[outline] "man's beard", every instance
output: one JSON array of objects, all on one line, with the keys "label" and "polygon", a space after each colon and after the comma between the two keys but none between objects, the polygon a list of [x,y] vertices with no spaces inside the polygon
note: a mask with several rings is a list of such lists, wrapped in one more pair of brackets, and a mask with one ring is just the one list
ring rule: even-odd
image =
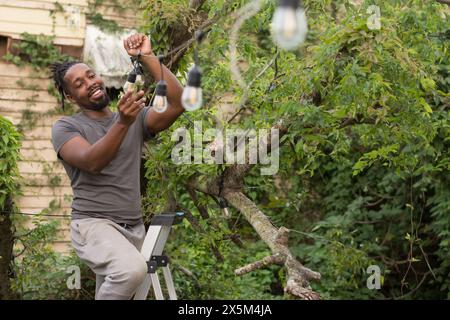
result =
[{"label": "man's beard", "polygon": [[99,111],[108,106],[110,102],[110,98],[108,94],[105,91],[102,101],[98,102],[99,103],[89,105],[84,107],[86,109],[87,109],[95,111]]}]

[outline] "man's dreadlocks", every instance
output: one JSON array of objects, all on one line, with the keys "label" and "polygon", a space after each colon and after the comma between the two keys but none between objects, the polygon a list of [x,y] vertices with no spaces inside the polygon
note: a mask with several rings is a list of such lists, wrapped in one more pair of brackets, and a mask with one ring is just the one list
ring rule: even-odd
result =
[{"label": "man's dreadlocks", "polygon": [[63,62],[56,62],[52,64],[51,63],[50,69],[52,73],[52,77],[56,88],[60,94],[61,96],[61,106],[63,110],[65,105],[64,103],[66,92],[67,94],[66,85],[64,79],[66,73],[73,65],[81,63],[80,61],[67,61]]}]

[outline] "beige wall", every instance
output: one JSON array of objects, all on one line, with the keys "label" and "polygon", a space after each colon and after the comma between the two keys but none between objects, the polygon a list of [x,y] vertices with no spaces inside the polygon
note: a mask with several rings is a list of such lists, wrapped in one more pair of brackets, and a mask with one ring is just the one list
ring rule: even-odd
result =
[{"label": "beige wall", "polygon": [[[104,1],[103,5],[99,6],[98,11],[105,19],[114,21],[124,28],[136,28],[136,27],[141,19],[141,15],[138,9],[127,6],[127,10],[121,10],[113,5],[111,1]],[[125,4],[127,1],[122,1],[121,3]]]},{"label": "beige wall", "polygon": [[[86,22],[86,18],[83,13],[87,6],[87,0],[66,0],[58,1],[64,8],[66,12],[60,12],[56,10],[55,1],[48,0],[26,1],[20,1],[0,0],[0,34],[12,37],[14,39],[21,39],[20,34],[24,32],[35,34],[55,35],[55,39],[54,43],[60,45],[83,46],[84,33]],[[52,11],[55,12],[53,20],[51,15]]]},{"label": "beige wall", "polygon": [[[85,34],[85,29],[87,21],[86,14],[91,11],[90,3],[94,1],[84,0],[13,0],[0,0],[0,35],[8,36],[14,39],[21,39],[20,33],[26,32],[33,34],[55,35],[54,43],[58,45],[83,46]],[[113,20],[123,27],[130,28],[136,27],[140,15],[137,9],[130,6],[125,10],[116,7],[112,1],[105,1],[94,11],[102,14],[104,19]],[[59,3],[63,8],[65,12],[61,12],[55,3]],[[128,1],[122,1],[125,6]]]}]

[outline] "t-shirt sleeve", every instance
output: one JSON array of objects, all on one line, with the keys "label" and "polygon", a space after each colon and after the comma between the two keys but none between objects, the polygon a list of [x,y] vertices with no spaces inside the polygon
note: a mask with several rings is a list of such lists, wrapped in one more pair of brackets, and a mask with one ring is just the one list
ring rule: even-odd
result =
[{"label": "t-shirt sleeve", "polygon": [[59,159],[62,159],[59,153],[63,145],[68,141],[73,138],[77,136],[82,136],[80,132],[75,125],[64,119],[60,119],[53,125],[52,130],[52,142],[55,150]]},{"label": "t-shirt sleeve", "polygon": [[143,108],[139,115],[140,117],[140,121],[142,128],[143,133],[143,137],[144,141],[147,141],[155,137],[156,135],[150,132],[147,125],[147,120],[146,122],[147,115],[151,107],[147,106]]}]

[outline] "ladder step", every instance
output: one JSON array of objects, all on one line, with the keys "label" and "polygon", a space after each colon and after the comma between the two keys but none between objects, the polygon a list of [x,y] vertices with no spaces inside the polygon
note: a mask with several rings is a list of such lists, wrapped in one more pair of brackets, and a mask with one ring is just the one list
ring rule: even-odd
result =
[{"label": "ladder step", "polygon": [[165,213],[154,216],[151,221],[151,225],[158,225],[171,226],[177,224],[181,222],[184,216],[184,212],[176,212],[174,213]]}]

